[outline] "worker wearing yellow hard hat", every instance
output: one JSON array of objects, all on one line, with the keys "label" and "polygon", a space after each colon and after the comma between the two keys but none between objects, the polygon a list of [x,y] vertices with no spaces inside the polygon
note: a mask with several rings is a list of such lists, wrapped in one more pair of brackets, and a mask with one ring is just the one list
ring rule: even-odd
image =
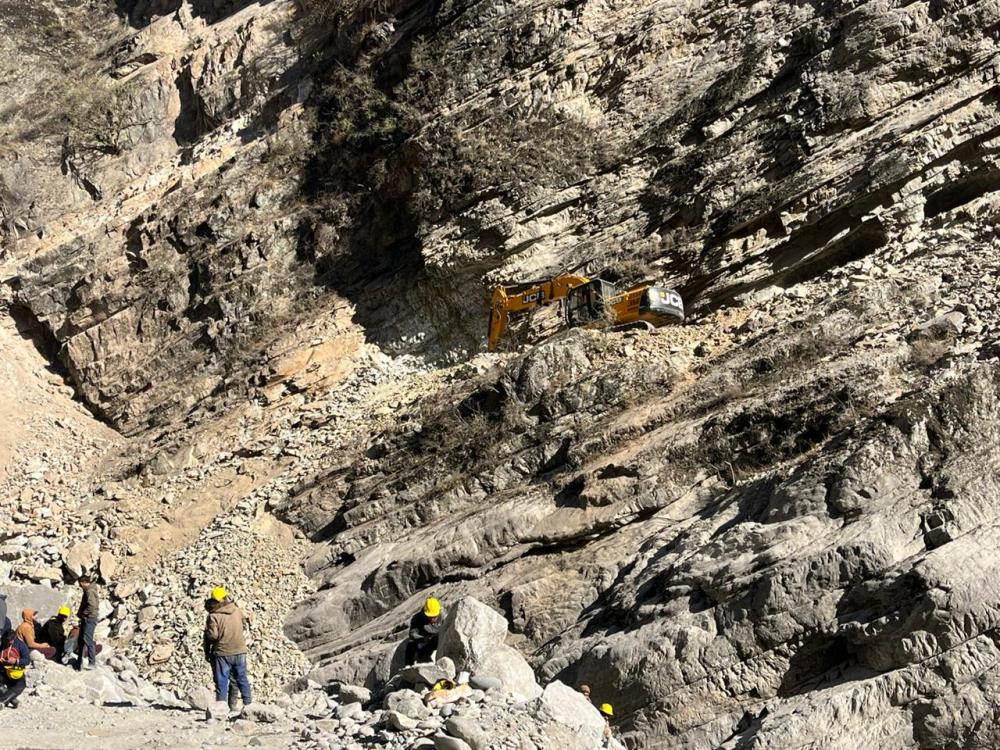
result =
[{"label": "worker wearing yellow hard hat", "polygon": [[605,723],[603,734],[606,741],[610,742],[613,736],[610,722],[614,715],[614,711],[612,705],[608,703],[602,703],[599,707],[599,711],[604,719]]},{"label": "worker wearing yellow hard hat", "polygon": [[442,609],[440,601],[432,596],[425,599],[421,611],[414,615],[410,622],[404,660],[407,665],[432,661],[437,647]]},{"label": "worker wearing yellow hard hat", "polygon": [[58,608],[57,613],[46,621],[43,626],[46,641],[55,651],[54,660],[58,662],[62,662],[65,652],[67,638],[66,627],[67,621],[71,614],[70,608],[64,605]]},{"label": "worker wearing yellow hard hat", "polygon": [[212,670],[216,701],[227,701],[231,710],[236,711],[238,702],[241,698],[244,707],[252,702],[252,693],[248,675],[247,648],[245,633],[248,618],[229,596],[223,587],[214,587],[204,605],[207,615],[203,639],[203,650]]}]

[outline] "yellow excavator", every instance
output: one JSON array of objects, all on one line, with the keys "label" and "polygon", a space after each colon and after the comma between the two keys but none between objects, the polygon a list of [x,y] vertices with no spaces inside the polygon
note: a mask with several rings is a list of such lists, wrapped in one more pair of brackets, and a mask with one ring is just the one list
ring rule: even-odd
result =
[{"label": "yellow excavator", "polygon": [[683,302],[676,290],[647,283],[639,284],[620,291],[614,283],[599,278],[593,279],[571,274],[563,274],[547,280],[508,286],[498,286],[493,290],[488,335],[488,351],[495,351],[510,320],[539,306],[561,302],[566,322],[568,326],[591,327],[609,326],[615,328],[643,325],[650,327],[658,327],[670,322],[682,322],[684,318]]}]

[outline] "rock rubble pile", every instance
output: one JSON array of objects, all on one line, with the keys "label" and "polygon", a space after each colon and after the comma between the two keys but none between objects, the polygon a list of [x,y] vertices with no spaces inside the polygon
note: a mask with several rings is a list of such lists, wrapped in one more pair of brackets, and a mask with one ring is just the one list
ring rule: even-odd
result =
[{"label": "rock rubble pile", "polygon": [[333,683],[329,696],[318,683],[311,683],[309,690],[284,698],[275,708],[275,722],[283,715],[303,725],[300,747],[326,750],[359,750],[374,743],[386,748],[440,750],[546,750],[553,747],[568,750],[594,750],[601,747],[622,747],[612,738],[605,738],[605,720],[583,694],[555,680],[542,689],[524,657],[504,643],[508,626],[503,616],[472,597],[459,600],[448,609],[441,631],[436,662],[403,667],[398,662],[376,680],[385,682],[377,692],[361,686]]}]

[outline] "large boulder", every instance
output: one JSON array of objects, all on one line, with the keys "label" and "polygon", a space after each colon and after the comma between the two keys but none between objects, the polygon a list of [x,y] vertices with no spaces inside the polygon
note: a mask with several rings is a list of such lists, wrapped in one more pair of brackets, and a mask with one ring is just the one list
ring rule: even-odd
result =
[{"label": "large boulder", "polygon": [[601,715],[587,697],[559,681],[553,681],[546,686],[539,700],[539,712],[554,722],[570,727],[581,740],[581,747],[599,747],[602,739],[605,723]]},{"label": "large boulder", "polygon": [[499,645],[503,644],[507,633],[507,621],[502,615],[481,602],[471,597],[467,597],[455,603],[448,611],[439,637],[438,656],[452,659],[460,670],[478,671],[491,652]]},{"label": "large boulder", "polygon": [[20,621],[20,611],[25,608],[32,608],[38,612],[41,619],[45,619],[55,613],[59,606],[67,604],[68,596],[65,592],[56,591],[45,585],[19,585],[9,584],[0,586],[0,620],[5,621],[0,623],[5,628],[15,627]]},{"label": "large boulder", "polygon": [[138,692],[127,688],[118,680],[110,669],[103,667],[78,672],[68,667],[60,666],[50,662],[41,662],[29,671],[34,685],[43,684],[71,698],[85,701],[99,705],[109,704],[128,705],[144,705],[145,701],[139,696]]},{"label": "large boulder", "polygon": [[480,668],[481,674],[498,678],[514,697],[523,701],[532,700],[542,695],[542,689],[537,682],[533,670],[523,656],[515,649],[502,643],[493,647],[482,661]]},{"label": "large boulder", "polygon": [[63,564],[74,579],[81,577],[83,574],[92,572],[98,563],[100,551],[99,541],[94,537],[75,544],[66,551],[63,556]]}]

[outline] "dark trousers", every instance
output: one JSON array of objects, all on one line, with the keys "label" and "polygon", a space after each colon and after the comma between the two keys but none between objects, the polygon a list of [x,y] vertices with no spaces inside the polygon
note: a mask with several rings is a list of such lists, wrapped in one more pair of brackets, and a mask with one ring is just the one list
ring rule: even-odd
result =
[{"label": "dark trousers", "polygon": [[0,694],[0,704],[7,705],[16,700],[24,690],[26,686],[26,680],[23,676],[15,681],[4,674],[3,681],[6,690]]},{"label": "dark trousers", "polygon": [[88,659],[91,666],[96,666],[96,648],[94,640],[94,635],[97,623],[97,618],[87,618],[82,620],[76,648],[76,659],[75,668],[79,670],[82,666],[84,649],[88,652]]},{"label": "dark trousers", "polygon": [[437,647],[437,638],[432,639],[419,640],[408,640],[405,651],[405,664],[408,666],[420,662],[430,662]]},{"label": "dark trousers", "polygon": [[230,679],[237,684],[244,705],[249,705],[252,700],[251,689],[248,677],[246,658],[246,654],[227,656],[213,656],[213,675],[215,684],[217,701],[226,701],[230,691]]}]

